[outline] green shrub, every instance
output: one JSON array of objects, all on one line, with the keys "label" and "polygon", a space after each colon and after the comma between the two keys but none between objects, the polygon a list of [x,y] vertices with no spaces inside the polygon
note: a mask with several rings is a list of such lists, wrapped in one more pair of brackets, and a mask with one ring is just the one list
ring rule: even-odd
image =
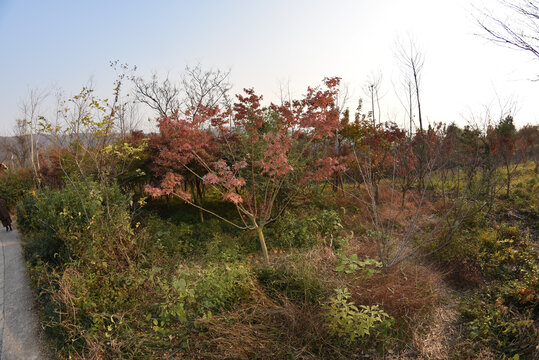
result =
[{"label": "green shrub", "polygon": [[35,185],[31,172],[27,170],[21,170],[19,171],[8,171],[4,173],[0,173],[0,196],[6,200],[8,208],[12,209],[30,190],[34,189]]},{"label": "green shrub", "polygon": [[431,245],[432,249],[429,248],[430,251],[434,251],[434,256],[446,264],[450,264],[456,262],[467,262],[472,259],[474,263],[477,263],[476,259],[481,247],[481,242],[478,240],[480,236],[479,231],[481,230],[474,228],[472,229],[464,227],[456,232],[449,243],[438,251],[434,250],[439,249],[440,244],[434,240]]},{"label": "green shrub", "polygon": [[206,316],[210,316],[224,309],[231,309],[233,305],[250,298],[254,288],[253,278],[250,270],[246,265],[239,263],[233,263],[229,264],[211,264],[206,268],[200,270],[196,275],[194,287],[194,295],[197,312],[202,315]]},{"label": "green shrub", "polygon": [[517,311],[512,307],[504,305],[503,298],[499,297],[496,299],[477,294],[465,301],[461,306],[461,310],[462,319],[466,326],[470,339],[477,341],[502,354],[512,356],[516,354],[523,355],[531,355],[535,349],[537,342],[537,331],[533,319],[530,314],[523,314]]},{"label": "green shrub", "polygon": [[169,256],[176,254],[186,255],[192,252],[194,248],[193,238],[194,236],[195,226],[184,222],[177,224],[175,222],[154,216],[149,216],[147,222],[144,226],[145,230],[150,234],[152,241],[160,245]]},{"label": "green shrub", "polygon": [[469,281],[476,282],[482,279],[491,279],[497,277],[507,279],[519,275],[522,270],[531,268],[535,262],[533,249],[529,245],[526,232],[520,230],[516,227],[505,224],[487,226],[487,224],[471,228],[465,227],[459,230],[448,244],[439,251],[435,252],[434,256],[454,268],[454,275],[458,276],[461,281]]},{"label": "green shrub", "polygon": [[491,276],[496,276],[500,278],[507,279],[511,277],[518,277],[523,271],[527,271],[533,268],[535,262],[533,249],[529,246],[527,240],[516,227],[502,224],[499,229],[495,231],[488,229],[481,233],[478,238],[481,246],[476,256],[482,269]]},{"label": "green shrub", "polygon": [[462,321],[465,325],[469,339],[486,347],[501,358],[520,356],[528,357],[532,355],[538,340],[537,333],[537,325],[533,321],[539,314],[539,305],[537,301],[539,294],[539,287],[538,283],[539,271],[536,254],[524,233],[516,227],[501,223],[501,226],[482,229],[476,229],[474,237],[470,237],[477,249],[476,253],[465,254],[469,259],[479,264],[484,279],[488,285],[480,288],[462,302],[460,309]]},{"label": "green shrub", "polygon": [[526,274],[523,279],[515,279],[508,281],[503,281],[500,285],[500,298],[504,304],[513,306],[512,307],[516,310],[522,313],[529,311],[537,318],[539,318],[539,267],[536,267],[534,271]]},{"label": "green shrub", "polygon": [[151,329],[163,335],[168,335],[174,332],[175,327],[175,323],[187,324],[189,315],[187,309],[195,301],[193,284],[188,284],[185,278],[180,275],[167,275],[161,268],[153,267],[142,272],[153,284],[157,297],[158,301],[153,303],[153,311],[146,314],[145,321],[151,321]]},{"label": "green shrub", "polygon": [[318,240],[313,233],[309,220],[300,218],[291,213],[288,212],[271,226],[266,227],[266,236],[269,246],[274,248],[287,249],[297,247],[306,247],[314,245]]},{"label": "green shrub", "polygon": [[48,263],[61,264],[72,256],[77,256],[82,251],[86,245],[82,237],[90,225],[105,214],[109,215],[116,209],[126,210],[129,206],[130,197],[123,194],[117,185],[113,184],[105,189],[95,182],[69,184],[62,190],[44,189],[34,194],[27,195],[21,202],[17,209],[18,217],[18,227],[25,236],[25,253],[28,260],[37,257]]},{"label": "green shrub", "polygon": [[254,241],[252,239],[246,243],[242,238],[228,233],[214,233],[210,239],[205,243],[205,256],[212,261],[233,262],[239,261],[245,257],[247,252]]},{"label": "green shrub", "polygon": [[[56,346],[59,358],[154,358],[161,348],[170,346],[169,334],[178,336],[187,316],[185,309],[191,302],[193,291],[191,287],[184,286],[170,265],[167,270],[153,266],[152,260],[142,253],[140,244],[150,242],[146,232],[133,233],[128,198],[124,195],[115,198],[114,190],[109,193],[109,210],[91,186],[88,191],[96,199],[94,203],[88,197],[87,209],[93,209],[90,221],[84,221],[70,211],[63,211],[71,216],[61,217],[55,222],[47,217],[47,222],[64,231],[71,229],[78,231],[75,235],[67,236],[63,232],[59,237],[69,249],[71,256],[65,258],[61,267],[43,261],[40,254],[36,254],[29,266],[31,279],[35,287],[42,290],[38,294],[43,311],[42,324]],[[27,207],[39,214],[46,208],[41,202],[47,199],[53,204],[68,204],[56,198],[62,194],[68,194],[69,188],[55,193],[46,191],[35,197],[36,204]],[[29,221],[27,229],[43,230],[41,223]],[[27,252],[35,248],[28,247]]]},{"label": "green shrub", "polygon": [[335,271],[342,272],[346,274],[352,274],[359,270],[362,272],[365,277],[370,277],[377,273],[380,273],[380,270],[376,269],[382,267],[382,263],[372,258],[366,257],[362,260],[358,258],[357,254],[353,254],[349,257],[343,256],[340,257],[340,263],[335,269]]},{"label": "green shrub", "polygon": [[311,247],[321,242],[325,242],[328,245],[335,246],[339,246],[343,240],[341,233],[343,228],[339,214],[333,210],[321,210],[310,216],[301,216],[291,212],[287,212],[273,224],[267,227],[266,236],[270,245],[274,247],[283,249]]},{"label": "green shrub", "polygon": [[349,300],[351,295],[347,289],[336,289],[336,296],[330,299],[325,306],[326,311],[325,315],[326,325],[331,335],[342,340],[347,344],[351,344],[367,336],[382,334],[386,332],[393,322],[393,319],[376,305],[372,306],[368,306],[360,305],[359,307]]},{"label": "green shrub", "polygon": [[197,256],[204,257],[211,261],[221,260],[227,262],[233,262],[243,259],[247,253],[258,251],[255,245],[259,243],[253,240],[253,234],[248,232],[241,232],[223,225],[221,221],[210,218],[203,222],[197,221],[193,223],[178,220],[175,216],[164,218],[151,214],[146,213],[140,220],[140,228],[146,232],[157,250],[161,250],[171,257],[177,255],[184,257],[189,256]]}]

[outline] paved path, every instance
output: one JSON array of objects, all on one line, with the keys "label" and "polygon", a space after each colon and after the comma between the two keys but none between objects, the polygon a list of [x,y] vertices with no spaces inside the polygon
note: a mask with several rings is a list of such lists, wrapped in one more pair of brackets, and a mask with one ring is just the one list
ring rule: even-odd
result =
[{"label": "paved path", "polygon": [[31,290],[29,286],[19,238],[17,231],[7,232],[0,226],[0,337],[0,360],[24,360],[47,359],[44,343],[38,323],[37,314],[37,309],[35,309]]}]

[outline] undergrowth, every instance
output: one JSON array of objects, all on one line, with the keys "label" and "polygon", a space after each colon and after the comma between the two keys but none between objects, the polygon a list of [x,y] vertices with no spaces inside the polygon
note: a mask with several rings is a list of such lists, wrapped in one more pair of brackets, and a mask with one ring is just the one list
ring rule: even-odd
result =
[{"label": "undergrowth", "polygon": [[[59,359],[177,359],[351,359],[420,356],[418,348],[411,348],[416,328],[426,329],[435,321],[435,309],[443,304],[444,272],[461,297],[458,301],[459,321],[462,331],[454,340],[455,346],[446,352],[450,358],[467,359],[484,352],[498,358],[533,358],[537,342],[539,290],[539,272],[531,222],[526,218],[503,217],[508,205],[520,217],[535,213],[533,203],[536,199],[536,182],[524,172],[515,182],[515,200],[509,205],[496,200],[491,213],[469,219],[450,242],[440,252],[384,269],[378,259],[376,244],[371,236],[372,226],[360,216],[363,210],[341,196],[319,192],[309,205],[291,208],[281,220],[267,226],[266,235],[271,261],[270,266],[263,266],[254,232],[239,231],[211,217],[201,222],[197,212],[177,202],[167,204],[153,202],[134,214],[132,198],[116,184],[104,186],[96,182],[77,182],[58,190],[42,189],[23,198],[18,207],[18,225],[23,233],[29,273],[41,307],[41,321]],[[405,229],[409,216],[403,216],[395,226]],[[437,207],[433,204],[426,211],[435,217]],[[414,205],[407,200],[403,213]]]}]

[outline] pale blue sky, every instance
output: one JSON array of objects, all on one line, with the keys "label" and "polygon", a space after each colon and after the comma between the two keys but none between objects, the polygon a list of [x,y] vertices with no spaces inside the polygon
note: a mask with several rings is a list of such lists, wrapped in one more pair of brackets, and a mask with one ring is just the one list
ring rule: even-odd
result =
[{"label": "pale blue sky", "polygon": [[[382,93],[386,95],[381,100],[383,120],[403,121],[404,113],[394,93],[393,84],[398,82],[399,72],[394,53],[396,38],[413,36],[425,53],[425,64],[422,82],[424,115],[431,121],[456,121],[463,125],[469,113],[489,104],[496,114],[498,102],[515,101],[519,110],[515,118],[519,125],[539,122],[539,83],[528,81],[539,73],[539,63],[524,53],[498,47],[473,34],[479,31],[471,15],[473,2],[462,0],[447,1],[419,0],[336,0],[210,1],[154,1],[0,0],[0,134],[8,134],[19,113],[18,105],[30,88],[48,89],[61,86],[67,95],[73,94],[92,77],[98,93],[109,96],[114,73],[109,67],[109,61],[117,59],[137,66],[139,75],[148,75],[154,72],[177,77],[186,65],[199,62],[205,67],[231,68],[231,79],[236,91],[244,87],[253,87],[267,99],[277,101],[280,84],[289,84],[293,94],[300,95],[308,85],[317,85],[324,76],[341,76],[349,86],[354,105],[363,93],[362,89],[367,78],[374,73],[383,73]],[[490,6],[491,1],[476,0],[473,4]]]}]

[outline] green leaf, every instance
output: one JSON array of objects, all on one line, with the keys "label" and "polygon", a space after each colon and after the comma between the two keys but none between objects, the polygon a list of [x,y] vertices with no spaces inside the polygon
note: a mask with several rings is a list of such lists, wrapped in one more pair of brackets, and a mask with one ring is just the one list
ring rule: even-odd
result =
[{"label": "green leaf", "polygon": [[186,282],[183,278],[179,280],[179,284],[180,288],[181,291],[185,291],[186,287]]},{"label": "green leaf", "polygon": [[175,289],[184,292],[186,288],[186,283],[185,279],[181,278],[179,279],[175,279],[172,284]]}]

